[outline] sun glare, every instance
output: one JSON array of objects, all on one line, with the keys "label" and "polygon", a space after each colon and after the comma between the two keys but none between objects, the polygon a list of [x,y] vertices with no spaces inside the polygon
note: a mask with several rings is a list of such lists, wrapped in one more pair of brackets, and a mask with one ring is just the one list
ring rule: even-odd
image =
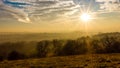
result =
[{"label": "sun glare", "polygon": [[82,21],[87,22],[91,20],[91,15],[87,13],[83,13],[80,17]]}]

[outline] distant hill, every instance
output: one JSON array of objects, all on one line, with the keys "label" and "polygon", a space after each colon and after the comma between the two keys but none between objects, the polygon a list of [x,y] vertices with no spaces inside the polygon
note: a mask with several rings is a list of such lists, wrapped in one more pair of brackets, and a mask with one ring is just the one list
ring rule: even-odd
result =
[{"label": "distant hill", "polygon": [[[85,33],[83,32],[72,32],[68,33],[0,33],[0,43],[3,42],[11,42],[24,41],[36,41],[47,40],[60,39],[76,39],[82,36],[85,36]],[[89,33],[92,34],[96,34],[94,33]]]}]

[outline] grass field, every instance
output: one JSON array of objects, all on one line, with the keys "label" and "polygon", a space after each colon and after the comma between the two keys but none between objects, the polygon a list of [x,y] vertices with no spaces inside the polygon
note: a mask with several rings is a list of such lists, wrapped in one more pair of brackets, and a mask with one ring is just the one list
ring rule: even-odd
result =
[{"label": "grass field", "polygon": [[0,68],[120,68],[120,54],[88,54],[86,55],[80,55],[70,56],[54,57],[43,58],[37,59],[29,59],[23,60],[7,61],[8,60],[0,62]]}]

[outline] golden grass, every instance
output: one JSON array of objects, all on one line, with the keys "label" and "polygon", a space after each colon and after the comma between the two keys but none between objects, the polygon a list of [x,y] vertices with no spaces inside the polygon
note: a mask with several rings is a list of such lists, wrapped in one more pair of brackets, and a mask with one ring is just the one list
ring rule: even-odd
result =
[{"label": "golden grass", "polygon": [[120,68],[120,54],[88,54],[84,55],[80,55],[70,56],[54,57],[43,58],[37,59],[32,59],[20,60],[10,61],[6,61],[0,62],[0,68]]}]

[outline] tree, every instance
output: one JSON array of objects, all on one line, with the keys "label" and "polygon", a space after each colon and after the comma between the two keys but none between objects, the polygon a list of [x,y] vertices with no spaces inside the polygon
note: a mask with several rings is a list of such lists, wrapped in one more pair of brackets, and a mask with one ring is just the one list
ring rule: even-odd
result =
[{"label": "tree", "polygon": [[3,56],[0,56],[0,61],[3,61]]},{"label": "tree", "polygon": [[103,44],[105,47],[106,53],[119,53],[120,51],[120,42],[118,41],[117,40],[114,36],[104,36],[101,40]]},{"label": "tree", "polygon": [[62,54],[62,50],[63,46],[61,45],[63,45],[63,41],[59,40],[53,40],[53,44],[54,56],[61,56]]},{"label": "tree", "polygon": [[13,60],[24,59],[25,57],[25,55],[21,54],[20,53],[16,51],[13,51],[9,53],[8,56],[8,60]]},{"label": "tree", "polygon": [[47,41],[40,41],[42,42],[38,42],[37,46],[36,50],[37,48],[37,56],[41,58],[42,57],[46,57],[48,52],[48,48],[49,42]]},{"label": "tree", "polygon": [[103,46],[100,40],[96,39],[94,39],[93,41],[92,39],[91,46],[92,44],[91,48],[92,46],[92,50],[93,52],[91,53],[105,53],[105,46]]},{"label": "tree", "polygon": [[82,54],[86,53],[87,49],[86,50],[86,45],[83,45],[83,43],[76,40],[68,40],[64,47],[63,48],[63,54],[66,55],[75,55]]}]

